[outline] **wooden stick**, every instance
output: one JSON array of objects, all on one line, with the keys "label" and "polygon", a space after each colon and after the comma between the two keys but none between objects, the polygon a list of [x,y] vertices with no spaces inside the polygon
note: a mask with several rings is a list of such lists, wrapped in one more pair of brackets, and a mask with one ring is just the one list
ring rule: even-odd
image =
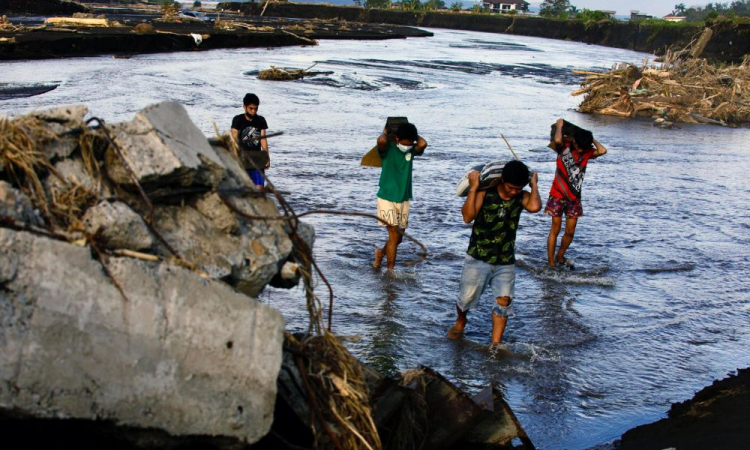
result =
[{"label": "wooden stick", "polygon": [[515,159],[520,161],[520,160],[515,153],[505,137],[503,136],[505,135],[501,134],[502,139],[503,139],[511,152],[515,158]]}]

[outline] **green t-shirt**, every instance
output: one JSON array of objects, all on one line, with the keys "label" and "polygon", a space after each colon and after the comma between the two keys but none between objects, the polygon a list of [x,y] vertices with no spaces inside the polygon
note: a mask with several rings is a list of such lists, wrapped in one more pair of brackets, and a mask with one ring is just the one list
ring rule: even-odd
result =
[{"label": "green t-shirt", "polygon": [[377,197],[386,200],[399,203],[408,200],[412,199],[412,165],[415,154],[413,149],[406,153],[401,152],[393,141],[388,143],[385,155],[381,155],[382,162],[381,167],[381,172]]},{"label": "green t-shirt", "polygon": [[515,246],[516,232],[523,207],[522,202],[523,197],[522,193],[509,200],[503,200],[495,188],[488,191],[484,199],[483,204],[475,219],[469,246],[467,253],[474,258],[493,265],[506,265],[515,263]]}]

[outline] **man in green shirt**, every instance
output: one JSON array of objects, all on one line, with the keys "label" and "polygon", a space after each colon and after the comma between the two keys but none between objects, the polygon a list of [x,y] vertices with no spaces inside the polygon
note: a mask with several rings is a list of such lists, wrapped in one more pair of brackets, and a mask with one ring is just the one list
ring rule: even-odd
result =
[{"label": "man in green shirt", "polygon": [[382,161],[379,188],[377,195],[378,216],[381,220],[380,225],[388,228],[388,239],[383,248],[376,248],[374,267],[379,268],[385,255],[388,270],[393,270],[395,264],[397,249],[408,223],[408,217],[412,192],[412,172],[414,156],[421,156],[427,146],[426,141],[418,134],[416,126],[410,123],[404,123],[399,126],[394,136],[388,136],[386,128],[377,140],[377,148]]}]

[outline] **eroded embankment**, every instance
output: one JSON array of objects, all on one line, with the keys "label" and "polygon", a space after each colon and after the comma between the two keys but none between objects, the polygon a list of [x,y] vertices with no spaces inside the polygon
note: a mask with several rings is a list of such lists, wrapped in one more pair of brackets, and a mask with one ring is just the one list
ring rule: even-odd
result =
[{"label": "eroded embankment", "polygon": [[[703,24],[670,26],[608,21],[589,23],[544,18],[477,14],[460,14],[444,12],[417,13],[404,11],[395,11],[307,4],[273,3],[266,8],[264,16],[330,19],[336,19],[354,22],[383,23],[411,26],[417,26],[512,34],[574,41],[659,54],[663,54],[669,46],[680,48],[687,46],[703,28]],[[727,22],[718,22],[713,25],[714,36],[705,49],[704,57],[721,61],[740,61],[745,54],[750,53],[750,24],[734,24]],[[249,15],[259,15],[264,5],[253,3],[224,2],[216,7],[221,10],[240,11]]]},{"label": "eroded embankment", "polygon": [[690,400],[672,405],[667,418],[654,423],[634,428],[623,435],[620,448],[624,450],[633,449],[643,450],[652,449],[677,448],[685,450],[715,448],[743,448],[750,439],[750,430],[747,425],[750,421],[750,368],[738,370],[737,375],[732,375],[701,390]]}]

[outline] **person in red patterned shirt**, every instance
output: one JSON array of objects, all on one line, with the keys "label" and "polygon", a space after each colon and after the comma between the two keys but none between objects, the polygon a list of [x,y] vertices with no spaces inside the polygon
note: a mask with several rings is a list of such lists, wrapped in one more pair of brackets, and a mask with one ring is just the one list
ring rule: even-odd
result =
[{"label": "person in red patterned shirt", "polygon": [[[572,136],[563,136],[563,125],[570,125],[561,118],[555,123],[554,144],[554,149],[557,153],[556,171],[545,209],[545,213],[551,216],[552,222],[547,243],[548,263],[550,267],[568,263],[564,256],[573,239],[578,218],[583,215],[581,200],[581,193],[583,181],[588,161],[603,155],[607,153],[607,149],[594,139],[591,132],[573,126]],[[564,234],[556,255],[555,253],[557,239],[561,230],[563,212],[566,217]]]}]

